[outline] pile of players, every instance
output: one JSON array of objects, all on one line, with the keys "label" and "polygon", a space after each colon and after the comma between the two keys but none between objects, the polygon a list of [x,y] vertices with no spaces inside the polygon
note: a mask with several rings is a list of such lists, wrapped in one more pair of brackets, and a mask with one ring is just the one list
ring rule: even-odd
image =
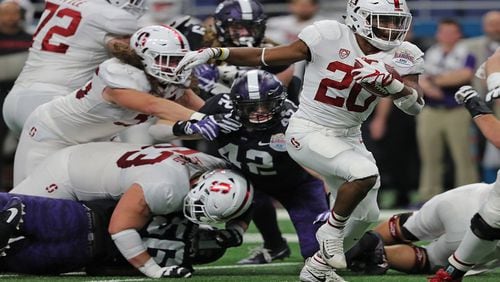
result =
[{"label": "pile of players", "polygon": [[[244,232],[252,219],[263,235],[264,245],[240,263],[264,263],[289,256],[290,251],[278,228],[272,198],[280,202],[287,211],[297,231],[301,253],[306,260],[300,275],[300,281],[345,281],[334,271],[348,267],[368,273],[383,274],[389,267],[414,273],[429,272],[455,249],[466,230],[447,230],[445,215],[458,219],[452,207],[463,210],[460,220],[472,217],[472,231],[465,235],[488,243],[500,238],[495,219],[487,214],[496,212],[494,198],[500,184],[474,189],[464,187],[430,202],[431,211],[397,216],[362,236],[367,227],[378,220],[377,194],[380,183],[378,170],[372,155],[363,144],[360,127],[381,99],[391,99],[396,107],[410,115],[418,114],[425,107],[417,78],[423,71],[423,53],[414,45],[404,40],[412,21],[406,1],[348,1],[345,24],[332,20],[319,21],[305,28],[292,44],[276,46],[264,37],[266,18],[261,4],[255,0],[225,0],[215,10],[213,31],[180,17],[170,25],[149,25],[139,29],[138,19],[144,12],[145,1],[49,0],[37,28],[27,63],[4,104],[4,117],[11,130],[20,134],[14,169],[15,186],[10,193],[0,195],[4,207],[0,215],[1,269],[6,271],[52,274],[84,268],[91,274],[122,274],[135,271],[152,278],[192,276],[193,264],[210,262],[222,256],[226,248],[241,245]],[[461,89],[456,98],[466,104],[477,123],[490,121],[491,112],[472,89]],[[434,279],[458,279],[479,259],[453,255],[449,272],[439,271]],[[499,96],[499,71],[492,60],[485,67],[491,100]],[[165,142],[205,138],[215,156]],[[402,243],[430,239],[448,234],[456,245],[445,244],[447,253],[436,243],[425,249]],[[477,204],[465,212],[454,198],[441,207],[440,200],[454,197],[470,200],[477,193]],[[304,77],[293,77],[293,63],[307,61]],[[300,103],[298,107],[286,97],[300,90]],[[225,222],[224,230],[204,225]],[[487,205],[480,202],[485,193],[490,193]],[[326,223],[313,224],[324,213]],[[330,194],[331,210],[327,203],[327,190]]]}]

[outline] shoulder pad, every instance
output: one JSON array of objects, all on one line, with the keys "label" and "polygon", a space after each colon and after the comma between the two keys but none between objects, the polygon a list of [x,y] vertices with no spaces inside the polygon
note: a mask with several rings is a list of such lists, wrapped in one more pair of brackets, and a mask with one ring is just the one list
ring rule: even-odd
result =
[{"label": "shoulder pad", "polygon": [[319,21],[303,29],[301,33],[297,36],[302,40],[309,46],[314,46],[320,42],[322,38],[329,40],[333,40],[338,39],[341,35],[340,23],[336,21],[332,20],[322,20],[324,21]]},{"label": "shoulder pad", "polygon": [[99,67],[99,71],[98,75],[102,80],[104,84],[112,88],[124,88],[135,89],[141,91],[147,92],[151,91],[149,82],[144,72],[130,65],[122,63],[117,58],[112,58],[102,63]]},{"label": "shoulder pad", "polygon": [[415,74],[420,74],[424,72],[424,58],[423,60],[424,53],[415,45],[411,43],[405,41],[396,49],[393,56],[392,61],[396,70],[402,75]]},{"label": "shoulder pad", "polygon": [[137,20],[134,16],[122,9],[114,6],[106,5],[106,7],[101,7],[106,9],[106,12],[99,12],[93,14],[93,19],[96,25],[108,33],[114,35],[131,35],[140,28],[139,27]]}]

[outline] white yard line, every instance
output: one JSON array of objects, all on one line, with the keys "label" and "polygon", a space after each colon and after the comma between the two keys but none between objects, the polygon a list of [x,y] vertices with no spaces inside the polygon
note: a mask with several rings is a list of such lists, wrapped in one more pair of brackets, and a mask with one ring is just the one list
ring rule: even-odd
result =
[{"label": "white yard line", "polygon": [[272,263],[256,265],[232,265],[212,266],[205,266],[195,267],[195,270],[209,270],[228,269],[234,269],[247,268],[268,267],[278,267],[289,266],[300,265],[303,263],[297,262],[284,262],[280,263]]},{"label": "white yard line", "polygon": [[123,278],[125,279],[121,279],[103,280],[89,280],[86,282],[118,282],[127,281],[125,282],[134,281],[145,281],[154,280],[150,278],[129,278],[131,279]]},{"label": "white yard line", "polygon": [[[411,211],[409,210],[393,209],[391,210],[381,210],[379,219],[380,221],[389,219],[392,215],[396,214]],[[280,220],[288,220],[290,219],[288,214],[286,210],[281,208],[279,209],[277,209],[277,218]]]}]

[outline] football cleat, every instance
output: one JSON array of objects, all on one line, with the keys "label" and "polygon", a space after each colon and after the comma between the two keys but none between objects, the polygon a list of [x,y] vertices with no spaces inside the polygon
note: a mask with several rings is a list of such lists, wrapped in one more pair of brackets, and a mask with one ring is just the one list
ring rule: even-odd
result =
[{"label": "football cleat", "polygon": [[179,266],[171,266],[167,267],[164,267],[164,271],[161,277],[164,278],[188,278],[192,276],[192,271],[187,268]]},{"label": "football cleat", "polygon": [[0,256],[5,256],[5,250],[9,249],[9,240],[20,228],[21,223],[23,222],[22,217],[25,214],[24,209],[24,205],[19,197],[12,197],[6,204],[0,212]]},{"label": "football cleat", "polygon": [[253,248],[250,252],[250,256],[237,262],[237,263],[242,265],[247,264],[263,264],[270,263],[275,260],[282,260],[289,257],[291,253],[290,249],[288,245],[285,241],[282,247],[278,249],[274,250],[267,249],[262,247]]},{"label": "football cleat", "polygon": [[301,282],[345,282],[345,280],[334,271],[335,270],[323,262],[317,261],[316,257],[319,255],[317,253],[316,255],[307,259],[306,260],[299,277]]},{"label": "football cleat", "polygon": [[325,262],[332,267],[336,269],[343,269],[347,268],[347,264],[346,259],[343,248],[343,238],[336,237],[329,232],[327,224],[325,224],[319,228],[316,234],[316,237],[319,243],[321,255]]},{"label": "football cleat", "polygon": [[428,278],[428,282],[459,282],[463,280],[461,278],[457,279],[453,279],[453,278],[450,273],[449,273],[442,268],[436,272],[434,276]]}]

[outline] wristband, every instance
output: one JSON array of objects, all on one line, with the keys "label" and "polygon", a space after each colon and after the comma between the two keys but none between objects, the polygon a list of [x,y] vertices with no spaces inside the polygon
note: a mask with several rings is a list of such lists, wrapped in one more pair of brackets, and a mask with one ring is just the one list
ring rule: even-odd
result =
[{"label": "wristband", "polygon": [[495,72],[493,73],[492,73],[488,76],[486,81],[488,89],[488,91],[491,91],[495,89],[496,88],[500,87],[500,72]]},{"label": "wristband", "polygon": [[262,48],[261,55],[261,61],[262,65],[266,66],[270,66],[265,62],[265,52],[266,48]]},{"label": "wristband", "polygon": [[230,51],[228,48],[215,48],[217,51],[215,57],[214,55],[214,59],[224,61],[222,60],[226,60],[228,58]]},{"label": "wristband", "polygon": [[198,121],[204,118],[205,116],[205,114],[199,112],[195,112],[190,116],[189,120],[196,120]]}]

